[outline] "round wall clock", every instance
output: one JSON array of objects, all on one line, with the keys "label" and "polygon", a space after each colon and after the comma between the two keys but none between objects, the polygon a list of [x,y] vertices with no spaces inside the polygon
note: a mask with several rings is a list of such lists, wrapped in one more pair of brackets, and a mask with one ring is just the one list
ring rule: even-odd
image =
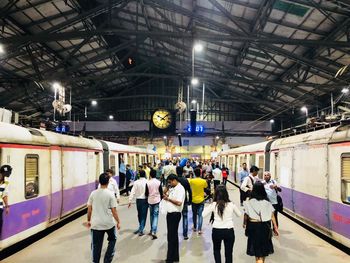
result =
[{"label": "round wall clock", "polygon": [[156,111],[155,111],[152,116],[152,121],[155,127],[159,129],[165,129],[169,128],[172,123],[172,115],[170,111],[165,109],[160,109]]}]

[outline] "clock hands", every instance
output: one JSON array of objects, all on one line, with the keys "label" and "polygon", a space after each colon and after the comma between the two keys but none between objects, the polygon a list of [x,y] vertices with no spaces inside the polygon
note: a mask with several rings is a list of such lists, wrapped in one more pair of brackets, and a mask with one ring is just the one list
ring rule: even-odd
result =
[{"label": "clock hands", "polygon": [[161,120],[165,120],[165,119],[169,114],[170,113],[166,114],[163,118],[161,116]]}]

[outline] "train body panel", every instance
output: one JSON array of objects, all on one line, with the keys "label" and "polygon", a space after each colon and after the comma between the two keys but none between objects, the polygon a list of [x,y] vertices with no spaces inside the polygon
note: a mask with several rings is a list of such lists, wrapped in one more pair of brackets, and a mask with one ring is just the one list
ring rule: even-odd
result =
[{"label": "train body panel", "polygon": [[[0,165],[7,164],[13,166],[13,172],[9,180],[9,197],[10,213],[3,216],[4,222],[0,240],[0,250],[16,243],[39,232],[86,207],[86,203],[89,195],[96,188],[98,177],[105,169],[106,164],[109,165],[109,160],[105,160],[105,156],[109,156],[109,150],[104,148],[103,143],[97,140],[59,134],[47,131],[25,128],[0,122]],[[129,152],[148,155],[156,153],[138,148],[117,144],[113,146],[118,150],[117,154],[125,154]]]},{"label": "train body panel", "polygon": [[349,126],[339,126],[279,139],[273,141],[236,148],[225,151],[219,154],[236,160],[236,171],[242,162],[241,159],[246,160],[249,166],[260,158],[262,151],[265,156],[265,166],[271,171],[272,175],[280,184],[283,190],[281,194],[284,204],[285,212],[344,245],[350,248],[350,141],[350,131]]}]

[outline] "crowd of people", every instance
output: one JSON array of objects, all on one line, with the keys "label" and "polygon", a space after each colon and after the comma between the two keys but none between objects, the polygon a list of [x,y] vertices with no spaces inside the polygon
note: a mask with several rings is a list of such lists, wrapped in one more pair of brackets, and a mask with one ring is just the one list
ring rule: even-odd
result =
[{"label": "crowd of people", "polygon": [[[158,238],[157,232],[159,213],[166,214],[168,248],[166,262],[180,262],[178,228],[182,218],[183,240],[188,240],[188,229],[189,221],[188,217],[189,207],[192,207],[192,231],[200,236],[202,232],[203,218],[210,214],[210,221],[212,225],[212,240],[215,263],[221,262],[221,244],[224,243],[225,251],[225,262],[232,262],[235,235],[233,221],[234,216],[240,217],[244,213],[243,225],[247,239],[247,255],[254,256],[258,263],[265,261],[265,257],[273,253],[272,235],[278,235],[277,211],[281,210],[278,200],[278,193],[281,189],[266,170],[263,174],[265,178],[258,178],[259,168],[253,165],[248,172],[247,164],[242,164],[242,169],[238,175],[240,182],[240,207],[230,200],[228,191],[226,187],[229,171],[225,166],[215,162],[200,162],[192,160],[172,162],[168,159],[156,165],[143,164],[135,174],[127,164],[124,171],[128,182],[125,186],[130,208],[135,198],[139,226],[134,233],[140,236],[145,235],[145,231],[148,211],[150,215],[150,230],[148,234],[153,240]],[[120,198],[112,170],[105,172],[99,177],[100,187],[91,194],[88,203],[88,219],[87,226],[91,227],[92,235],[92,246],[93,262],[99,262],[104,232],[108,234],[108,245],[105,255],[104,262],[111,262],[114,255],[116,238],[116,227],[120,229],[120,221],[116,208]]]}]

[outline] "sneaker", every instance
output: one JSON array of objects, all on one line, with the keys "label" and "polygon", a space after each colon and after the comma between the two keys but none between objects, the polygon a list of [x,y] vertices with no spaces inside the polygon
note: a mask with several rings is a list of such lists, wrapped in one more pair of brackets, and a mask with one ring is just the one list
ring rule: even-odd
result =
[{"label": "sneaker", "polygon": [[198,230],[194,228],[194,227],[192,228],[193,232],[196,232]]},{"label": "sneaker", "polygon": [[189,238],[190,237],[186,236],[185,235],[184,240],[188,240]]},{"label": "sneaker", "polygon": [[145,234],[143,232],[139,232],[139,236],[143,236]]},{"label": "sneaker", "polygon": [[156,234],[153,234],[152,236],[152,240],[154,240],[158,238]]},{"label": "sneaker", "polygon": [[198,234],[201,235],[202,233],[201,229],[200,231],[199,229]]},{"label": "sneaker", "polygon": [[139,230],[136,230],[135,232],[134,230],[134,234],[139,234]]}]

